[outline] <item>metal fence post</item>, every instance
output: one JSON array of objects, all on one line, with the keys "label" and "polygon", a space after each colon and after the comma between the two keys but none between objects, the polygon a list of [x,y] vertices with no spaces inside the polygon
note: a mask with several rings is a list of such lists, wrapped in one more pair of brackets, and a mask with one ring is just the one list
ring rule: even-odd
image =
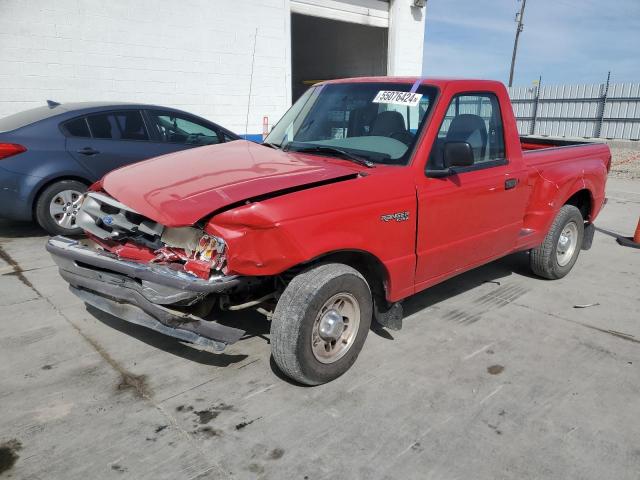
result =
[{"label": "metal fence post", "polygon": [[601,132],[604,116],[608,93],[610,82],[610,76],[611,72],[609,70],[608,74],[607,79],[599,104],[599,109],[597,119],[594,130],[594,138],[600,138]]},{"label": "metal fence post", "polygon": [[535,133],[536,120],[537,116],[539,99],[540,94],[541,82],[541,75],[539,78],[537,87],[534,99],[532,117],[530,127],[530,135],[534,135]]}]

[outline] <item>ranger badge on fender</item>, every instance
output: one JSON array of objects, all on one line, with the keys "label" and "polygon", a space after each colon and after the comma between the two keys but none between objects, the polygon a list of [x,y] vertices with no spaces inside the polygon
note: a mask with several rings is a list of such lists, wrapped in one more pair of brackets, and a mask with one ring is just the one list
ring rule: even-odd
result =
[{"label": "ranger badge on fender", "polygon": [[391,214],[386,214],[381,216],[380,219],[384,222],[388,222],[394,220],[397,222],[400,222],[405,221],[409,219],[409,214],[408,210],[403,212],[399,212]]}]

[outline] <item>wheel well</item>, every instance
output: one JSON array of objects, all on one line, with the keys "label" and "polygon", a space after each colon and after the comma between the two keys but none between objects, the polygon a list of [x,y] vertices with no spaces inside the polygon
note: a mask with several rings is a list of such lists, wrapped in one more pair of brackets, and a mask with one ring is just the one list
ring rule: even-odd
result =
[{"label": "wheel well", "polygon": [[39,198],[43,191],[51,185],[60,181],[71,180],[80,182],[84,184],[88,187],[92,182],[83,177],[75,176],[65,176],[51,179],[46,182],[40,186],[34,195],[31,203],[31,208],[35,219],[35,211],[37,202]]},{"label": "wheel well", "polygon": [[360,272],[366,280],[370,287],[373,295],[379,301],[386,301],[386,291],[388,279],[388,273],[383,263],[374,255],[364,251],[354,250],[352,251],[343,251],[330,253],[314,259],[310,264],[315,265],[322,263],[340,263],[348,265]]},{"label": "wheel well", "polygon": [[589,220],[590,215],[592,210],[592,200],[591,195],[588,189],[582,189],[573,194],[565,203],[565,205],[572,205],[579,209],[581,213],[584,220]]}]

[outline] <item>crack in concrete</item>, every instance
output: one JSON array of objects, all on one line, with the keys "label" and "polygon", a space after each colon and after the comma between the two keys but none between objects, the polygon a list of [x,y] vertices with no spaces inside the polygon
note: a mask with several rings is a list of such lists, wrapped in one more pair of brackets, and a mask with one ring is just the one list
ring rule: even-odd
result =
[{"label": "crack in concrete", "polygon": [[618,332],[614,330],[609,329],[605,329],[588,324],[580,322],[567,319],[567,321],[583,326],[587,328],[611,335],[615,337],[623,339],[632,342],[636,343],[640,343],[640,340],[633,337],[633,335],[622,333],[624,332]]},{"label": "crack in concrete", "polygon": [[555,314],[537,309],[528,305],[522,304],[517,302],[513,302],[514,305],[520,306],[536,312],[574,324],[619,338],[631,342],[640,344],[640,339],[635,338],[633,335],[599,327],[589,324],[574,320]]},{"label": "crack in concrete", "polygon": [[37,295],[42,297],[41,293],[37,290],[29,280],[25,277],[22,269],[18,263],[3,249],[2,245],[0,245],[0,258],[8,264],[13,270],[12,274],[13,274],[25,285],[35,291]]},{"label": "crack in concrete", "polygon": [[[22,269],[20,266],[20,272],[23,273],[42,270],[53,268],[57,268],[57,265],[48,265],[48,266],[29,268],[31,269]],[[9,275],[16,275],[15,267],[13,265],[9,265],[12,269],[13,270],[1,273],[0,272],[0,276]],[[2,257],[2,253],[0,253],[0,257]],[[0,250],[2,250],[2,248],[0,245]],[[2,252],[5,254],[6,256],[6,252]]]},{"label": "crack in concrete", "polygon": [[97,341],[87,335],[64,314],[51,300],[42,294],[26,277],[23,270],[15,259],[0,246],[0,258],[13,268],[13,274],[26,286],[35,292],[38,297],[44,300],[81,335],[108,364],[121,375],[121,381],[118,385],[118,390],[127,390],[132,389],[139,398],[149,399],[151,394],[149,387],[146,384],[146,376],[133,374],[120,365],[116,360],[111,357]]},{"label": "crack in concrete", "polygon": [[[205,464],[209,464],[210,453],[201,448],[188,431],[181,427],[174,416],[169,413],[160,405],[153,400],[151,391],[146,382],[146,375],[134,375],[121,365],[95,340],[85,333],[60,310],[49,298],[45,296],[25,277],[22,269],[16,260],[11,257],[0,245],[0,258],[13,268],[15,276],[25,285],[34,291],[38,297],[46,301],[58,315],[62,317],[100,356],[105,362],[121,376],[121,381],[118,385],[118,390],[125,390],[132,389],[136,396],[146,401],[162,415],[166,418],[170,425],[185,438],[202,457]],[[198,475],[215,470],[224,478],[226,473],[217,463],[210,466]]]}]

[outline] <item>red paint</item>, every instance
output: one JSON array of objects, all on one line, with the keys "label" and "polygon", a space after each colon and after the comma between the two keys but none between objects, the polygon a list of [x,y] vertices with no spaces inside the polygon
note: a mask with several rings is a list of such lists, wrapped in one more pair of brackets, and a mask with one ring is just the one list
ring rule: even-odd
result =
[{"label": "red paint", "polygon": [[153,252],[156,254],[155,261],[160,263],[169,262],[174,262],[185,261],[189,259],[183,249],[175,248],[164,247]]},{"label": "red paint", "polygon": [[[506,89],[500,82],[472,80],[427,80],[423,83],[437,86],[441,93],[408,167],[384,166],[369,169],[338,159],[284,152],[242,141],[179,152],[123,168],[104,177],[104,189],[124,204],[167,226],[190,225],[211,215],[204,230],[225,239],[228,247],[227,271],[244,275],[274,275],[294,266],[336,251],[363,251],[383,264],[388,300],[396,301],[452,276],[515,251],[539,246],[559,208],[576,192],[587,189],[592,203],[589,219],[593,222],[603,204],[609,153],[608,146],[599,144],[543,149],[532,140],[521,145]],[[494,92],[500,102],[508,164],[442,178],[427,178],[424,173],[430,150],[450,101],[457,92]],[[365,175],[243,204],[247,199],[307,184],[346,177],[358,171]],[[409,221],[382,221],[380,216],[408,211]],[[338,82],[390,82],[388,77],[342,80]],[[505,190],[504,181],[517,179],[516,188]],[[413,85],[415,78],[396,78],[391,80]]]},{"label": "red paint", "polygon": [[314,155],[291,154],[261,146],[250,141],[235,141],[177,152],[120,168],[106,175],[103,180],[104,190],[138,212],[167,226],[181,226],[190,225],[219,209],[266,193],[353,174],[358,167],[344,160],[329,161]]},{"label": "red paint", "polygon": [[521,142],[522,151],[532,150],[536,150],[548,148],[548,145],[542,144],[531,143],[526,141]]},{"label": "red paint", "polygon": [[137,245],[130,242],[125,243],[125,244],[117,246],[109,250],[120,258],[132,260],[143,263],[155,260],[157,255],[151,250],[149,248]]},{"label": "red paint", "polygon": [[192,259],[188,259],[184,265],[184,270],[187,272],[197,276],[204,279],[208,279],[210,274],[211,266],[211,262],[200,260]]},{"label": "red paint", "polygon": [[99,191],[103,190],[103,180],[102,178],[100,179],[89,186],[87,190],[90,191]]}]

